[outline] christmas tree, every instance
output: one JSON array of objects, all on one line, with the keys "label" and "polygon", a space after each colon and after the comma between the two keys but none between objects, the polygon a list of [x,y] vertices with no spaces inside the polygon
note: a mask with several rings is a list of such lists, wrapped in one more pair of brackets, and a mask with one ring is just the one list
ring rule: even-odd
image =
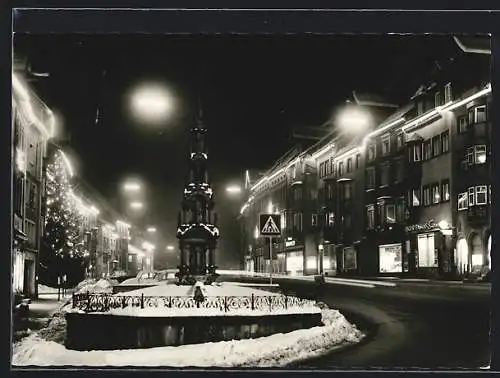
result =
[{"label": "christmas tree", "polygon": [[54,153],[53,161],[47,165],[46,178],[46,203],[45,228],[40,259],[41,268],[41,273],[45,270],[45,274],[41,275],[40,279],[52,284],[57,283],[57,278],[67,275],[68,281],[73,281],[70,276],[80,276],[80,272],[74,270],[76,266],[81,268],[83,255],[80,240],[82,236],[80,231],[81,221],[81,216],[76,205],[76,200],[71,187],[71,178],[62,152],[58,150]]}]

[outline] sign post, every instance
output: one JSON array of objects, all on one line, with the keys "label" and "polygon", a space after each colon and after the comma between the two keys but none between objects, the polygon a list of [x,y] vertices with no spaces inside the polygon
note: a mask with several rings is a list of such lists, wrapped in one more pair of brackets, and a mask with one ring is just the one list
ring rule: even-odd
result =
[{"label": "sign post", "polygon": [[272,250],[272,246],[273,236],[281,236],[281,220],[279,214],[260,214],[260,228],[260,235],[269,237],[269,248],[270,270],[270,284],[272,284],[273,259]]}]

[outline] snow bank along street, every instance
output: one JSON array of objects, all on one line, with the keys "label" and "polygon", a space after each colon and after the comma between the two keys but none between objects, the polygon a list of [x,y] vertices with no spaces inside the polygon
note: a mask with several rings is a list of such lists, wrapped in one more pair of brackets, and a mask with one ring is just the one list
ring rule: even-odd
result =
[{"label": "snow bank along street", "polygon": [[[182,367],[280,367],[298,361],[318,356],[334,349],[359,342],[364,336],[355,326],[349,323],[339,311],[331,309],[322,309],[323,326],[299,330],[284,334],[277,334],[256,339],[236,340],[211,343],[144,349],[105,351],[75,351],[66,349],[64,345],[65,331],[65,322],[64,313],[72,308],[69,303],[53,319],[47,327],[31,335],[14,345],[12,362],[14,366],[159,366]],[[107,287],[101,280],[94,284],[88,282],[81,284],[77,291],[97,292]]]}]

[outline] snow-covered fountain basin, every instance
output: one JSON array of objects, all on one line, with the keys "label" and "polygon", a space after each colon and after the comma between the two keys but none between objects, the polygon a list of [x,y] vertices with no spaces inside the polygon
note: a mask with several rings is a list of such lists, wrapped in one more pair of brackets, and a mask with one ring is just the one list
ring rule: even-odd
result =
[{"label": "snow-covered fountain basin", "polygon": [[74,294],[73,299],[73,309],[66,314],[67,325],[66,348],[77,350],[107,350],[160,347],[254,338],[289,332],[321,325],[321,309],[312,301],[228,283],[205,286],[198,284],[194,286],[161,285],[117,294]]}]

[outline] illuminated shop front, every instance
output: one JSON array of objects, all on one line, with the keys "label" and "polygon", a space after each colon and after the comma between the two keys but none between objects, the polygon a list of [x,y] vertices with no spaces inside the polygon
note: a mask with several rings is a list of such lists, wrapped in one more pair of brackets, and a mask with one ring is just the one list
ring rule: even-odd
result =
[{"label": "illuminated shop front", "polygon": [[303,249],[299,251],[291,251],[286,253],[286,271],[287,275],[295,276],[298,275],[303,275],[304,271],[304,254]]},{"label": "illuminated shop front", "polygon": [[379,273],[401,273],[403,270],[402,244],[388,244],[384,245],[379,245]]}]

